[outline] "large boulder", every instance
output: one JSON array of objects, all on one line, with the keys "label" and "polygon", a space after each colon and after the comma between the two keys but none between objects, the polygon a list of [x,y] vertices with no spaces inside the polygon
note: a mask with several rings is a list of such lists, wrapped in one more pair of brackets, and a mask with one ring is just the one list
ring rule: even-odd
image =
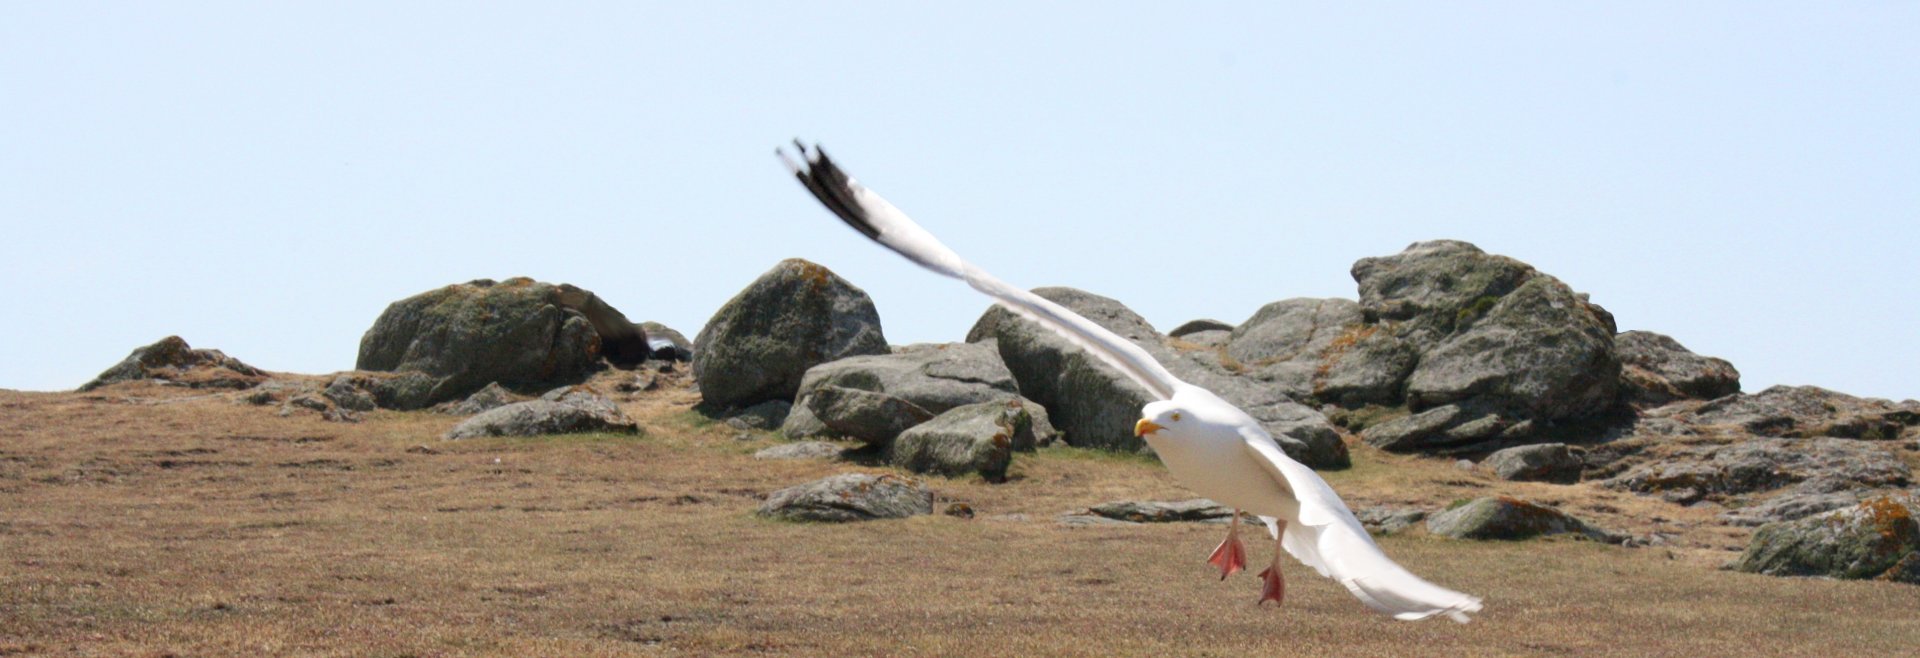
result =
[{"label": "large boulder", "polygon": [[[1523,437],[1552,422],[1600,416],[1616,409],[1621,365],[1613,350],[1613,316],[1556,279],[1512,258],[1487,254],[1469,243],[1443,240],[1417,243],[1397,255],[1360,259],[1352,269],[1361,300],[1288,300],[1270,305],[1237,329],[1226,355],[1261,377],[1322,402],[1351,407],[1373,404],[1405,407],[1415,412],[1447,407],[1445,423],[1425,415],[1382,431],[1392,438],[1368,438],[1375,445],[1410,451],[1445,451]],[[1240,357],[1255,359],[1250,367]]]},{"label": "large boulder", "polygon": [[640,427],[607,398],[585,391],[572,391],[550,397],[505,405],[480,413],[458,424],[444,436],[449,439],[509,436],[532,436],[574,433],[611,433],[640,434]]},{"label": "large boulder", "polygon": [[918,473],[931,473],[953,476],[977,473],[990,482],[1004,481],[1015,450],[1033,450],[1032,418],[1018,401],[1009,400],[968,405],[954,408],[900,433],[892,442],[890,460],[896,466]]},{"label": "large boulder", "polygon": [[498,282],[483,279],[434,290],[391,303],[362,338],[356,368],[363,371],[418,371],[437,380],[417,406],[462,398],[494,382],[516,389],[582,380],[598,367],[601,357],[637,362],[649,353],[644,333],[594,294],[570,285],[542,283],[524,277]]},{"label": "large boulder", "polygon": [[1622,364],[1622,395],[1627,401],[1641,408],[1653,407],[1684,399],[1712,399],[1740,392],[1739,373],[1728,361],[1693,353],[1671,337],[1648,331],[1627,331],[1614,336],[1615,349]]},{"label": "large boulder", "polygon": [[947,344],[906,346],[892,353],[850,357],[817,365],[807,370],[800,383],[796,399],[803,403],[809,393],[823,386],[835,386],[887,394],[907,401],[936,414],[964,405],[1017,398],[1019,386],[992,344],[951,343]]},{"label": "large boulder", "polygon": [[1224,351],[1228,363],[1261,380],[1273,383],[1290,395],[1300,399],[1311,396],[1315,389],[1315,379],[1330,374],[1321,368],[1334,343],[1349,336],[1347,330],[1360,324],[1362,318],[1357,304],[1351,300],[1297,298],[1271,303],[1261,308],[1250,318],[1233,329]]},{"label": "large boulder", "polygon": [[1406,382],[1408,403],[1416,408],[1467,401],[1515,411],[1528,418],[1551,420],[1600,415],[1615,404],[1620,366],[1612,351],[1611,328],[1564,284],[1549,276],[1537,274],[1507,294],[1460,309],[1452,334],[1424,353]]},{"label": "large boulder", "polygon": [[1546,443],[1504,449],[1490,454],[1481,464],[1502,480],[1572,483],[1579,479],[1584,463],[1565,443]]},{"label": "large boulder", "polygon": [[[796,408],[782,424],[783,432],[799,409],[805,409],[808,417],[815,419],[830,434],[854,439],[873,446],[887,446],[904,431],[931,419],[936,415],[913,403],[884,393],[834,386],[823,386],[810,393],[801,407]],[[807,438],[820,435],[809,433],[788,433],[787,439]]]},{"label": "large boulder", "polygon": [[94,379],[79,387],[79,391],[89,391],[114,383],[143,380],[156,380],[196,388],[246,389],[267,380],[265,373],[219,351],[212,349],[193,349],[180,336],[169,336],[152,344],[135,349],[125,359],[104,371]]},{"label": "large boulder", "polygon": [[875,307],[866,293],[824,267],[798,258],[782,261],[749,285],[716,312],[694,341],[692,368],[706,406],[721,409],[745,406],[768,400],[793,400],[809,367],[854,356],[890,353]]},{"label": "large boulder", "polygon": [[1920,584],[1920,526],[1913,517],[1920,503],[1910,496],[1872,498],[1853,506],[1798,520],[1766,525],[1756,531],[1746,551],[1732,564],[1734,570],[1780,576],[1814,576],[1847,579],[1877,579]]},{"label": "large boulder", "polygon": [[823,522],[845,522],[907,517],[932,513],[933,494],[925,485],[917,481],[890,475],[875,475],[848,473],[773,492],[756,511],[758,515],[785,520]]},{"label": "large boulder", "polygon": [[[996,305],[983,314],[966,337],[969,343],[993,340],[1002,360],[1017,382],[1020,393],[1045,407],[1055,427],[1059,428],[1070,445],[1122,451],[1138,451],[1146,445],[1132,431],[1143,406],[1155,398],[1150,392],[1058,334]],[[1164,364],[1172,360],[1172,353],[1162,345],[1165,338],[1145,320],[1116,300],[1071,288],[1045,287],[1034,289],[1035,294],[1066,307],[1113,332],[1144,347]]]}]

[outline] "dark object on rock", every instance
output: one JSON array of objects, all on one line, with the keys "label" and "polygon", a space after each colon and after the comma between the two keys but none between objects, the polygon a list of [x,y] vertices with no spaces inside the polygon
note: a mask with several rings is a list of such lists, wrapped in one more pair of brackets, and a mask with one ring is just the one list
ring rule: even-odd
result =
[{"label": "dark object on rock", "polygon": [[806,371],[816,365],[853,356],[890,353],[871,299],[861,290],[820,265],[793,258],[776,265],[727,302],[711,318],[695,340],[692,367],[706,406],[717,408],[739,407],[773,399],[793,400]]},{"label": "dark object on rock", "polygon": [[193,349],[179,336],[168,336],[153,344],[135,349],[124,359],[79,388],[84,393],[114,383],[150,379],[196,388],[246,389],[265,381],[266,373],[213,349]]},{"label": "dark object on rock", "polygon": [[569,284],[555,286],[554,304],[584,316],[589,321],[600,340],[600,354],[613,364],[624,366],[632,366],[643,362],[651,356],[651,341],[641,326],[629,320],[619,311],[593,293]]},{"label": "dark object on rock", "polygon": [[1107,502],[1088,508],[1087,514],[1105,518],[1140,523],[1201,521],[1231,518],[1233,511],[1209,499],[1198,498],[1178,501],[1139,501],[1127,500]]},{"label": "dark object on rock", "polygon": [[693,357],[693,344],[683,334],[661,323],[645,320],[638,325],[646,335],[653,359],[684,362],[691,361]]},{"label": "dark object on rock", "polygon": [[1694,354],[1671,337],[1649,331],[1627,331],[1614,336],[1615,350],[1622,364],[1622,395],[1635,406],[1649,408],[1684,399],[1712,399],[1739,393],[1739,372],[1726,360]]},{"label": "dark object on rock", "polygon": [[1394,508],[1377,506],[1363,509],[1356,512],[1356,517],[1371,533],[1384,535],[1400,533],[1429,516],[1426,511],[1412,508]]},{"label": "dark object on rock", "polygon": [[540,399],[510,404],[481,413],[460,423],[446,434],[446,439],[459,439],[498,436],[532,436],[556,434],[605,432],[610,433],[641,434],[641,429],[609,400],[587,391],[563,391],[556,399]]},{"label": "dark object on rock", "polygon": [[1868,500],[1854,506],[1795,521],[1770,524],[1757,530],[1743,555],[1731,565],[1734,570],[1780,576],[1816,576],[1846,579],[1876,579],[1920,585],[1920,527],[1913,516],[1920,503],[1910,496],[1884,496]]},{"label": "dark object on rock", "polygon": [[861,441],[870,445],[887,446],[903,431],[933,418],[934,414],[912,403],[886,394],[834,386],[823,386],[810,393],[805,400],[807,412],[832,433]]},{"label": "dark object on rock", "polygon": [[842,445],[821,441],[801,441],[803,442],[786,443],[765,448],[755,453],[753,458],[767,460],[826,459],[838,459],[847,451]]},{"label": "dark object on rock", "polygon": [[907,517],[933,513],[933,494],[925,485],[917,481],[890,475],[877,476],[857,473],[848,473],[773,492],[755,513],[762,516],[795,521],[844,522]]},{"label": "dark object on rock", "polygon": [[1589,525],[1556,509],[1504,496],[1476,499],[1435,514],[1427,519],[1428,531],[1434,534],[1460,539],[1493,540],[1517,540],[1546,535],[1572,533],[1584,538],[1610,543],[1618,543],[1618,537]]},{"label": "dark object on rock", "polygon": [[362,338],[356,368],[371,371],[415,371],[436,380],[418,405],[460,399],[494,381],[513,388],[582,380],[597,367],[603,354],[617,363],[637,363],[648,355],[645,334],[594,294],[566,284],[554,285],[517,277],[503,282],[480,280],[445,287],[391,303]]},{"label": "dark object on rock", "polygon": [[1549,443],[1515,447],[1494,452],[1482,462],[1496,477],[1506,480],[1551,482],[1563,484],[1577,482],[1585,463],[1563,443]]},{"label": "dark object on rock", "polygon": [[918,473],[932,473],[953,476],[977,473],[990,482],[1004,482],[1015,449],[1033,450],[1032,419],[1018,401],[987,402],[956,407],[902,432],[892,442],[891,461],[894,465]]},{"label": "dark object on rock", "polygon": [[1713,425],[1733,425],[1754,434],[1790,438],[1826,436],[1852,439],[1893,440],[1901,438],[1908,428],[1920,424],[1920,404],[1912,401],[1897,403],[1879,399],[1861,398],[1811,386],[1774,386],[1755,394],[1743,394],[1724,397],[1701,404],[1683,419],[1696,424]]}]

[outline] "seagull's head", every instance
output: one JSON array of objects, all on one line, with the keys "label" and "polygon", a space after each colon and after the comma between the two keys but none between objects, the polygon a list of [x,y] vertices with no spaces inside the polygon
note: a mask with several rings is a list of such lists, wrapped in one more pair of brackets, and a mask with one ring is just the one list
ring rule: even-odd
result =
[{"label": "seagull's head", "polygon": [[1163,400],[1147,404],[1142,411],[1143,417],[1135,423],[1136,436],[1144,437],[1158,432],[1171,430],[1176,431],[1191,421],[1191,414],[1170,400]]}]

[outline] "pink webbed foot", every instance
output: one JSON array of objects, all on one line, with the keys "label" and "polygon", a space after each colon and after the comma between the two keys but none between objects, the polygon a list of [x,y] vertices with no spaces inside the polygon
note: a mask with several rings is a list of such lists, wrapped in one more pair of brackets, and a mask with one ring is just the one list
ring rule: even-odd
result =
[{"label": "pink webbed foot", "polygon": [[1257,605],[1263,605],[1269,601],[1275,602],[1277,607],[1283,604],[1285,589],[1285,582],[1277,565],[1262,571],[1259,575],[1263,583],[1262,595]]},{"label": "pink webbed foot", "polygon": [[1237,537],[1237,532],[1230,531],[1228,537],[1220,543],[1209,558],[1208,563],[1220,569],[1222,580],[1235,573],[1244,570],[1246,565],[1246,558],[1244,546]]}]

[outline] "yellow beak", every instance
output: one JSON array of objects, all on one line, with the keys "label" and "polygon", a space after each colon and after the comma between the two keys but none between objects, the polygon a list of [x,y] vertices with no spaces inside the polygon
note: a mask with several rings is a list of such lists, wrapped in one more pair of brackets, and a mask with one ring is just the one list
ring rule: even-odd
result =
[{"label": "yellow beak", "polygon": [[1136,436],[1142,436],[1165,429],[1163,427],[1147,419],[1140,419],[1136,424],[1135,428]]}]

